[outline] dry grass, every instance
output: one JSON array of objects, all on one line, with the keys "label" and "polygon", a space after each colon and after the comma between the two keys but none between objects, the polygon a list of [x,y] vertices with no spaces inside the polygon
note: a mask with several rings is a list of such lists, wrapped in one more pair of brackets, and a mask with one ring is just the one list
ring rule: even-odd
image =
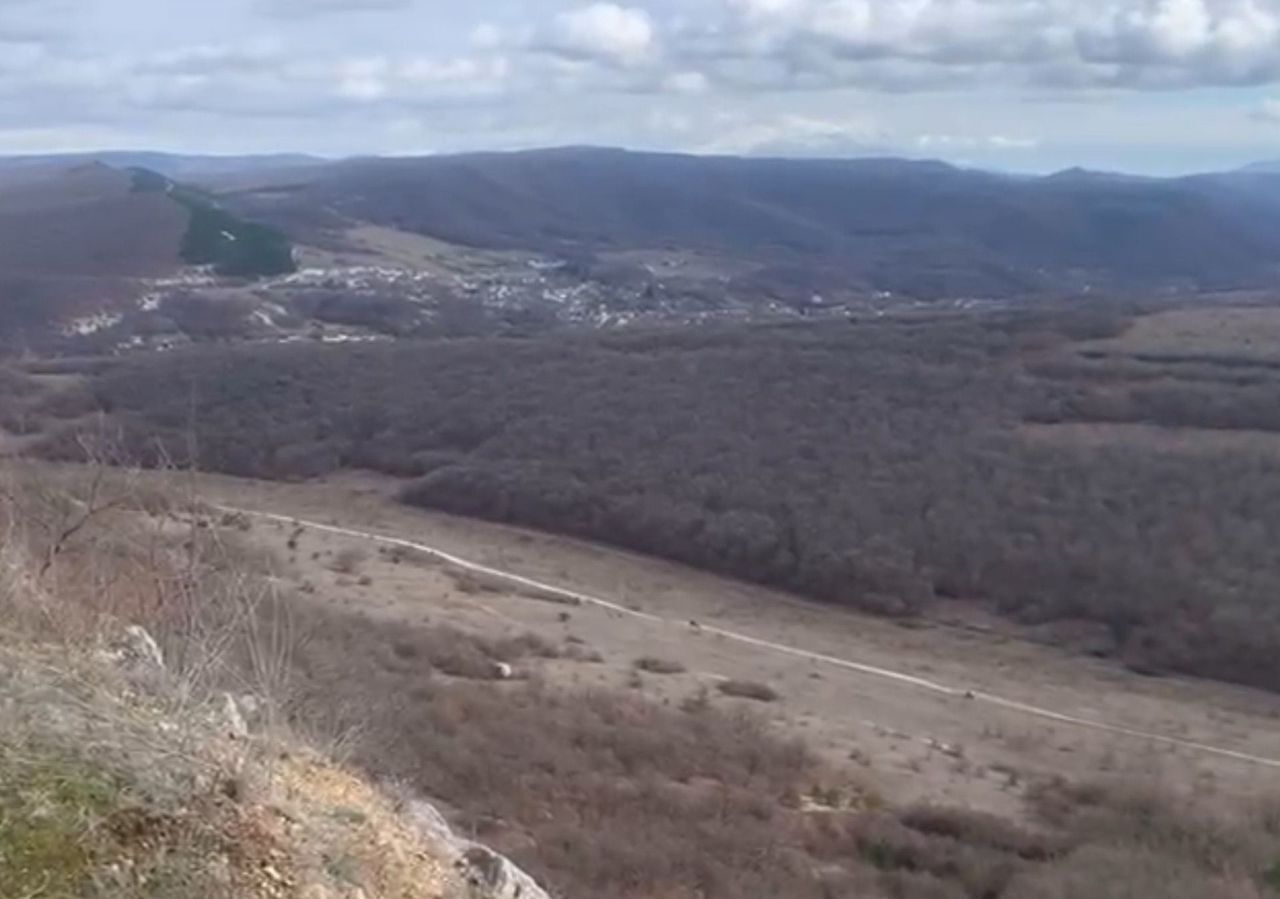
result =
[{"label": "dry grass", "polygon": [[119,669],[85,656],[4,644],[0,649],[0,808],[0,896],[11,899],[30,897],[120,899],[169,896],[220,899],[350,895],[357,888],[369,895],[425,899],[455,894],[454,876],[385,797],[367,783],[306,751],[271,740],[244,740],[229,734],[209,705],[189,705],[177,712],[161,683],[144,692],[122,682]]}]

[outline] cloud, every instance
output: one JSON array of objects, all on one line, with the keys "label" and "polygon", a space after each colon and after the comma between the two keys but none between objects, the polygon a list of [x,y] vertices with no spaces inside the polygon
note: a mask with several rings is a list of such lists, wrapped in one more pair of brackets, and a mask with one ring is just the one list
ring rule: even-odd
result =
[{"label": "cloud", "polygon": [[480,50],[494,50],[500,48],[505,44],[506,39],[502,29],[490,22],[481,22],[474,27],[470,34],[470,42],[473,47]]},{"label": "cloud", "polygon": [[888,135],[878,123],[869,118],[847,117],[828,118],[788,113],[762,117],[751,117],[721,112],[709,124],[716,135],[693,148],[700,153],[715,154],[819,156],[863,155],[883,149],[888,144]]},{"label": "cloud", "polygon": [[686,47],[684,63],[702,57],[726,69],[733,80],[771,81],[778,89],[828,88],[843,85],[894,90],[980,83],[1001,86],[1119,87],[1164,89],[1205,85],[1261,84],[1280,80],[1280,5],[1273,0],[722,0],[722,21]]},{"label": "cloud", "polygon": [[1262,101],[1253,109],[1252,118],[1256,121],[1271,124],[1280,124],[1280,99],[1271,98]]},{"label": "cloud", "polygon": [[549,46],[553,50],[575,56],[609,61],[622,64],[633,64],[644,60],[655,48],[656,34],[654,25],[648,13],[641,8],[625,7],[606,2],[599,2],[556,16]]},{"label": "cloud", "polygon": [[[622,143],[658,148],[783,155],[926,154],[1030,166],[1079,154],[1081,147],[1190,146],[1186,158],[1210,158],[1214,147],[1247,145],[1250,156],[1266,155],[1270,129],[1249,121],[1280,123],[1280,88],[1280,0],[471,0],[236,0],[219,6],[190,0],[0,0],[0,129],[25,140],[61,123],[68,134],[175,135],[189,143],[298,143],[330,153],[336,147],[372,152],[399,145],[452,149],[573,142]],[[1215,91],[1181,106],[1176,91],[1213,86],[1255,85],[1244,101]],[[1069,99],[1096,100],[1088,115],[1064,115],[1059,104]],[[282,17],[267,22],[248,11]]]},{"label": "cloud", "polygon": [[258,11],[268,16],[285,18],[352,13],[403,11],[414,5],[417,0],[257,0],[255,7]]},{"label": "cloud", "polygon": [[1114,10],[1094,23],[1081,26],[1077,32],[1077,45],[1083,62],[1117,66],[1121,80],[1140,86],[1177,86],[1199,84],[1261,84],[1280,78],[1280,10],[1274,4],[1260,0],[1146,0],[1133,8]]},{"label": "cloud", "polygon": [[913,142],[916,148],[930,152],[941,152],[987,150],[1005,151],[1032,150],[1040,147],[1040,141],[1034,138],[1003,135],[978,135],[924,134],[916,137]]},{"label": "cloud", "polygon": [[701,72],[693,70],[673,72],[663,79],[663,88],[671,93],[694,94],[704,93],[710,88],[710,83],[706,76]]},{"label": "cloud", "polygon": [[279,42],[267,38],[238,43],[191,45],[168,49],[136,59],[132,64],[139,72],[170,73],[181,75],[200,74],[209,75],[221,73],[265,70],[277,67],[285,58],[284,46]]},{"label": "cloud", "polygon": [[[63,39],[73,27],[74,17],[80,4],[74,0],[0,0],[0,42],[35,43],[51,43]],[[0,62],[5,49],[0,46]]]},{"label": "cloud", "polygon": [[504,56],[435,58],[422,56],[397,59],[385,56],[348,59],[337,63],[332,92],[339,98],[366,103],[378,101],[390,101],[410,105],[453,98],[500,94],[505,87],[511,72],[510,63]]}]

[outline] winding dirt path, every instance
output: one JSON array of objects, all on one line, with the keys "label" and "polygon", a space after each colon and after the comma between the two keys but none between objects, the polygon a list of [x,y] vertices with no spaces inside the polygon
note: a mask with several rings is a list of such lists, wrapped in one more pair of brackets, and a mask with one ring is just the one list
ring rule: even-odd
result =
[{"label": "winding dirt path", "polygon": [[694,624],[661,617],[599,597],[555,585],[463,558],[436,547],[401,538],[284,515],[225,505],[217,505],[219,511],[309,528],[314,530],[423,553],[451,566],[562,599],[576,605],[588,605],[606,609],[617,614],[663,625],[698,628],[706,633],[755,648],[849,670],[953,698],[961,697],[976,703],[984,703],[1069,726],[1084,728],[1273,768],[1280,769],[1280,759],[1261,756],[1168,735],[1150,732],[1052,710],[961,685],[946,684],[898,671],[811,651],[711,625]]}]

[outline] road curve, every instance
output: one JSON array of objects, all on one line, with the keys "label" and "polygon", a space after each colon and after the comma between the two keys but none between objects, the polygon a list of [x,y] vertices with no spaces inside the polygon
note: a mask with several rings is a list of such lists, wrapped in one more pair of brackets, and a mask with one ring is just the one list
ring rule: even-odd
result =
[{"label": "road curve", "polygon": [[[797,648],[702,623],[702,632],[760,649],[816,662],[949,697],[984,703],[1057,723],[1156,743],[1270,768],[1280,769],[1280,759],[1269,758],[1054,711],[989,693],[941,683],[909,674]],[[599,607],[615,613],[657,624],[687,627],[689,623],[645,613],[605,599],[543,582],[462,558],[434,547],[408,540],[289,516],[220,504],[208,504],[218,511],[299,526],[385,545],[402,547],[428,555],[444,563],[579,604]]]}]

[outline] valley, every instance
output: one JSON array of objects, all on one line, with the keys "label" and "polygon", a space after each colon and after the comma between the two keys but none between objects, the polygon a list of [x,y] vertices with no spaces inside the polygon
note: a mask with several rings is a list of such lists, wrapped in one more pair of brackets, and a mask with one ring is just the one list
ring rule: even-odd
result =
[{"label": "valley", "polygon": [[[1018,179],[926,161],[736,159],[564,148],[521,153],[334,161],[287,157],[228,159],[131,154],[15,160],[0,165],[0,218],[7,203],[25,217],[0,259],[0,316],[6,353],[119,354],[218,342],[333,342],[495,335],[721,322],[836,320],[916,310],[991,310],[1075,298],[1145,305],[1232,302],[1268,291],[1280,266],[1271,250],[1280,231],[1280,177],[1261,170],[1170,179],[1127,179],[1074,170],[1039,179]],[[68,258],[39,261],[66,240]]]},{"label": "valley", "polygon": [[[114,525],[67,529],[72,557],[47,562],[93,584],[86,609],[163,597],[146,615],[179,658],[208,638],[164,604],[225,583],[251,584],[270,600],[242,622],[255,649],[221,660],[226,685],[269,674],[272,710],[290,730],[399,792],[429,797],[452,826],[509,856],[560,895],[622,897],[744,894],[1040,899],[1056,883],[1114,883],[1246,897],[1271,875],[1272,810],[1260,792],[1280,766],[1279,576],[1270,536],[1280,525],[1278,316],[1262,270],[1233,262],[1230,283],[1216,279],[1213,246],[1188,269],[1042,266],[1011,289],[1028,246],[930,247],[903,231],[871,237],[811,199],[715,212],[741,223],[654,241],[651,223],[600,218],[542,197],[538,214],[493,220],[488,202],[511,211],[512,167],[531,197],[559,186],[560,155],[298,167],[225,171],[209,160],[162,167],[201,178],[203,188],[101,166],[55,171],[10,193],[11,209],[59,194],[74,212],[130,209],[155,251],[96,271],[93,239],[74,278],[53,267],[30,283],[81,285],[86,294],[0,294],[11,317],[0,375],[1,509],[33,490],[52,518],[94,504],[99,478],[123,480]],[[791,186],[851,178],[937,199],[975,175],[942,167],[764,167]],[[441,223],[423,200],[408,219],[363,191],[440,190],[438,167],[457,176],[459,220]],[[216,551],[209,582],[135,580],[158,565],[155,549]],[[1080,202],[1077,174],[1018,189],[1022,202]],[[622,159],[640,181],[690,160]],[[889,282],[862,269],[896,244]],[[1206,184],[1160,185],[1193,205]],[[1164,859],[1209,846],[1173,875]]]}]

